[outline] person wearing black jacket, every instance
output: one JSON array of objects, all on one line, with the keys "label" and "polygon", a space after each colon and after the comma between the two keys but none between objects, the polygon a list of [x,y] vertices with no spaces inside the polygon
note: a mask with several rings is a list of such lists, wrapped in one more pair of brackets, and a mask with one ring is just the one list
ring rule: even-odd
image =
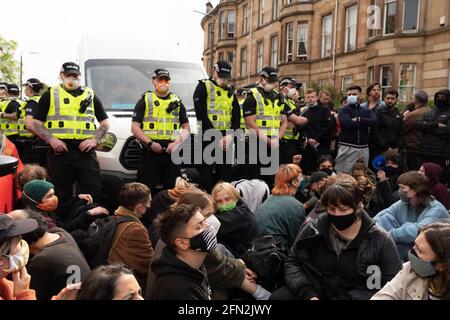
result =
[{"label": "person wearing black jacket", "polygon": [[251,246],[252,242],[259,234],[258,225],[255,216],[241,199],[238,190],[228,183],[220,183],[215,186],[211,194],[218,207],[218,213],[215,214],[221,224],[217,236],[218,242],[226,247],[237,258],[242,256]]},{"label": "person wearing black jacket", "polygon": [[161,256],[152,261],[151,268],[156,276],[150,296],[152,300],[211,300],[211,291],[204,262],[208,252],[212,252],[217,246],[217,240],[215,236],[213,228],[205,223],[206,218],[202,214],[199,208],[189,205],[181,204],[171,208],[157,218],[157,225],[162,239],[167,245]]},{"label": "person wearing black jacket", "polygon": [[396,149],[401,152],[404,151],[403,128],[403,118],[396,106],[399,94],[394,90],[390,90],[386,92],[385,101],[385,106],[381,106],[374,111],[378,119],[378,126],[375,131],[374,136],[374,140],[373,153],[375,156],[380,155],[389,149]]},{"label": "person wearing black jacket", "polygon": [[223,163],[216,161],[212,164],[203,163],[197,167],[201,177],[201,183],[209,193],[216,182],[221,180],[226,181],[230,181],[231,177],[232,154],[230,151],[234,140],[230,130],[236,130],[240,128],[241,109],[232,87],[227,86],[227,82],[231,77],[232,66],[227,61],[219,61],[214,65],[211,78],[204,80],[200,80],[194,92],[193,97],[195,112],[198,123],[201,124],[202,136],[206,131],[211,129],[219,131],[222,137],[220,141],[202,141],[203,151],[209,144],[217,144],[223,152]]},{"label": "person wearing black jacket", "polygon": [[347,96],[348,106],[341,108],[338,115],[341,128],[339,136],[339,142],[338,153],[335,162],[335,170],[339,173],[351,173],[353,165],[360,157],[363,157],[367,168],[369,164],[369,152],[370,128],[374,128],[378,125],[378,121],[374,113],[367,107],[360,106],[360,100],[362,89],[358,86],[353,86],[348,89]]},{"label": "person wearing black jacket", "polygon": [[318,100],[317,93],[314,89],[306,89],[305,98],[307,106],[302,115],[304,117],[308,120],[307,124],[303,127],[303,133],[307,143],[305,148],[301,167],[305,174],[310,174],[316,170],[316,165],[317,161],[320,156],[330,154],[331,137],[334,129],[334,123],[332,114],[328,106],[323,104]]},{"label": "person wearing black jacket", "polygon": [[416,129],[422,132],[422,136],[418,154],[422,163],[431,162],[438,164],[443,168],[443,173],[442,182],[447,183],[450,181],[450,167],[449,163],[450,159],[450,90],[445,89],[436,92],[434,99],[437,108],[428,112],[420,119],[416,121],[415,125]]},{"label": "person wearing black jacket", "polygon": [[372,288],[371,276],[376,273],[380,288],[393,278],[402,267],[395,244],[389,234],[378,227],[375,222],[362,208],[362,200],[363,194],[359,189],[357,182],[353,181],[338,182],[328,188],[324,193],[321,200],[328,211],[317,219],[310,221],[299,233],[285,265],[285,273],[286,287],[281,288],[272,295],[271,299],[326,300],[367,300],[378,291],[375,284]]}]

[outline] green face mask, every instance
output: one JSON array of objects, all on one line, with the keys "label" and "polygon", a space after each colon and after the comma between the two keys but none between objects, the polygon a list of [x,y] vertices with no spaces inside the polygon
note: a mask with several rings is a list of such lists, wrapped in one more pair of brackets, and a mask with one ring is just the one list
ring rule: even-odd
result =
[{"label": "green face mask", "polygon": [[219,211],[222,212],[227,212],[232,210],[236,207],[237,203],[238,202],[233,202],[231,203],[226,205],[218,206]]}]

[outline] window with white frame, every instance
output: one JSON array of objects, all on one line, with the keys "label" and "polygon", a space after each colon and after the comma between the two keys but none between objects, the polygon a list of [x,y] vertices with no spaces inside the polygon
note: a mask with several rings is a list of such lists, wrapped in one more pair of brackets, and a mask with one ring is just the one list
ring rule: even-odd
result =
[{"label": "window with white frame", "polygon": [[241,76],[243,77],[247,75],[247,48],[245,47],[243,48],[241,48],[241,63],[240,67],[241,71]]},{"label": "window with white frame", "polygon": [[375,68],[373,67],[369,67],[368,72],[368,81],[367,81],[369,84],[375,82]]},{"label": "window with white frame", "polygon": [[381,91],[382,97],[384,97],[384,93],[392,88],[393,79],[392,74],[392,67],[388,65],[386,65],[380,67],[380,75]]},{"label": "window with white frame", "polygon": [[385,6],[384,8],[385,12],[384,31],[384,35],[389,35],[394,33],[395,31],[395,27],[397,8],[397,1],[395,0],[385,0]]},{"label": "window with white frame", "polygon": [[293,23],[288,23],[286,26],[286,61],[289,62],[293,61]]},{"label": "window with white frame", "polygon": [[225,11],[222,11],[220,14],[220,39],[224,39],[225,37],[226,24],[225,17]]},{"label": "window with white frame", "polygon": [[399,100],[405,102],[409,102],[413,96],[415,88],[415,84],[416,68],[415,64],[407,63],[409,64],[400,64],[399,87]]},{"label": "window with white frame", "polygon": [[265,25],[264,24],[264,18],[265,4],[265,0],[259,0],[259,26]]},{"label": "window with white frame", "polygon": [[332,15],[329,15],[322,18],[322,48],[321,57],[327,57],[331,55],[332,37]]},{"label": "window with white frame", "polygon": [[302,22],[298,24],[297,41],[297,58],[301,60],[307,60],[308,54],[308,23],[306,22]]},{"label": "window with white frame", "polygon": [[419,18],[419,10],[420,0],[404,0],[403,15],[403,31],[406,32],[417,32],[418,30]]},{"label": "window with white frame", "polygon": [[272,0],[272,20],[277,20],[279,16],[279,1],[281,0]]},{"label": "window with white frame", "polygon": [[271,38],[271,66],[275,68],[278,66],[278,36],[275,36]]},{"label": "window with white frame", "polygon": [[357,4],[346,9],[346,23],[345,44],[345,52],[347,52],[352,51],[356,49],[356,44],[357,22]]},{"label": "window with white frame", "polygon": [[227,21],[228,27],[228,38],[234,38],[235,34],[235,26],[236,14],[234,10],[229,10],[228,13]]},{"label": "window with white frame", "polygon": [[249,11],[248,6],[247,4],[243,6],[243,34],[245,34],[249,33]]},{"label": "window with white frame", "polygon": [[286,0],[286,5],[292,4],[294,1],[295,0]]},{"label": "window with white frame", "polygon": [[353,79],[352,75],[346,75],[348,76],[343,76],[341,82],[341,90],[342,92],[346,92],[349,87],[353,84]]},{"label": "window with white frame", "polygon": [[257,43],[257,67],[256,70],[258,74],[263,68],[264,50],[264,45],[262,41]]}]

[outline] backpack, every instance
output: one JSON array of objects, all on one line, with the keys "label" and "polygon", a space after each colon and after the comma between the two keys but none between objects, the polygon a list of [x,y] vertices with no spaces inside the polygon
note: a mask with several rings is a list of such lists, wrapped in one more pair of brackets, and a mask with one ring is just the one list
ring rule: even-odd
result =
[{"label": "backpack", "polygon": [[252,245],[242,257],[248,268],[254,271],[258,275],[256,282],[269,291],[272,292],[284,285],[284,264],[287,258],[287,252],[283,247],[280,242],[270,235],[265,235],[257,238],[252,242]]},{"label": "backpack", "polygon": [[95,226],[91,233],[85,241],[84,252],[83,252],[88,263],[92,269],[98,266],[108,264],[108,256],[116,230],[118,225],[125,222],[131,222],[136,221],[132,218],[123,216],[109,216],[111,217],[101,218],[95,221]]}]

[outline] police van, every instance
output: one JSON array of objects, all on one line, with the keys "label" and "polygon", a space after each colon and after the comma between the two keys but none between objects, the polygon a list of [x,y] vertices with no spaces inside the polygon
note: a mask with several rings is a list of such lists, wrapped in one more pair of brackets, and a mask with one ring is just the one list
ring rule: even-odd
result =
[{"label": "police van", "polygon": [[[102,173],[103,190],[107,198],[106,203],[112,202],[111,209],[117,202],[118,191],[125,182],[136,181],[137,168],[140,162],[140,146],[131,133],[131,125],[134,106],[144,92],[153,89],[151,79],[154,70],[158,68],[165,68],[171,73],[171,91],[177,94],[183,102],[186,108],[191,128],[191,134],[196,133],[196,119],[193,104],[193,93],[199,80],[208,77],[199,58],[194,56],[188,48],[184,48],[175,42],[138,41],[130,37],[121,38],[119,45],[116,40],[112,41],[104,37],[90,38],[84,36],[79,46],[79,62],[84,84],[93,89],[96,95],[100,98],[107,113],[111,124],[110,130],[97,149],[97,154]],[[156,47],[148,44],[157,43]]]}]

